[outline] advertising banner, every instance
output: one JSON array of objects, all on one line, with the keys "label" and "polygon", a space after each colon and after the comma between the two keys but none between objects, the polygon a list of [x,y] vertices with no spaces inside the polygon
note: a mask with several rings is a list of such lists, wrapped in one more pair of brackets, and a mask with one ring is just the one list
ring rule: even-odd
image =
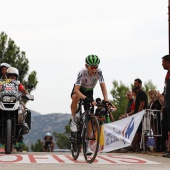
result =
[{"label": "advertising banner", "polygon": [[100,151],[103,152],[108,152],[122,148],[126,147],[131,145],[132,142],[136,132],[142,120],[145,110],[142,111],[137,113],[133,115],[128,117],[111,123],[103,124],[101,128],[100,141]]}]

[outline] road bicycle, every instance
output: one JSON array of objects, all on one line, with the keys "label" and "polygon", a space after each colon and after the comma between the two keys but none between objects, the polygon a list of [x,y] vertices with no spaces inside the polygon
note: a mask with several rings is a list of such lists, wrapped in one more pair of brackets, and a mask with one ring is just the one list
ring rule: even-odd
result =
[{"label": "road bicycle", "polygon": [[[91,107],[90,103],[85,103],[83,99],[80,99],[80,100],[78,104],[78,108],[76,113],[77,125],[77,132],[71,132],[70,143],[71,141],[71,151],[73,159],[76,160],[79,156],[81,150],[83,147],[83,154],[85,159],[87,163],[92,163],[95,159],[97,155],[99,147],[100,133],[99,123],[98,120],[95,115],[91,113],[92,105]],[[86,155],[86,150],[88,145],[89,146],[93,152],[91,156]],[[83,106],[84,104],[85,112],[81,111],[83,110]]]}]

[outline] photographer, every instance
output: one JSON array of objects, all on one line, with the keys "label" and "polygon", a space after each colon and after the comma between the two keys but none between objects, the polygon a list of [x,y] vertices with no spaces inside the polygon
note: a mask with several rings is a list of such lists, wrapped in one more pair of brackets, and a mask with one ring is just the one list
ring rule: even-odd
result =
[{"label": "photographer", "polygon": [[114,121],[114,119],[112,113],[113,112],[117,110],[117,108],[110,102],[101,101],[101,99],[99,98],[97,98],[96,101],[97,104],[101,104],[105,105],[105,107],[101,106],[97,106],[97,109],[95,111],[95,115],[98,119],[99,120],[99,124],[101,125],[105,123],[109,123]]}]

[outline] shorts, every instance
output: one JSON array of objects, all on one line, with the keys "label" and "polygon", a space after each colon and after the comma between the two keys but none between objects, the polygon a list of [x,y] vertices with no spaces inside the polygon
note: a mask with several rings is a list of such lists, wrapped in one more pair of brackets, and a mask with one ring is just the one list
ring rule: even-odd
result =
[{"label": "shorts", "polygon": [[[80,92],[86,96],[93,99],[93,90],[87,91],[86,92],[80,89]],[[75,84],[74,86],[71,93],[71,98],[74,93],[74,90]]]}]

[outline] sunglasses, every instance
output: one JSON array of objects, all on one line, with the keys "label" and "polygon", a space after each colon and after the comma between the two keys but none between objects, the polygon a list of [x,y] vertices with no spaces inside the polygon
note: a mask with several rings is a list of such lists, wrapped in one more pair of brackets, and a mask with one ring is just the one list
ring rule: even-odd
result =
[{"label": "sunglasses", "polygon": [[91,70],[96,69],[99,67],[97,66],[88,66]]},{"label": "sunglasses", "polygon": [[17,77],[16,74],[8,74],[8,76],[13,77]]}]

